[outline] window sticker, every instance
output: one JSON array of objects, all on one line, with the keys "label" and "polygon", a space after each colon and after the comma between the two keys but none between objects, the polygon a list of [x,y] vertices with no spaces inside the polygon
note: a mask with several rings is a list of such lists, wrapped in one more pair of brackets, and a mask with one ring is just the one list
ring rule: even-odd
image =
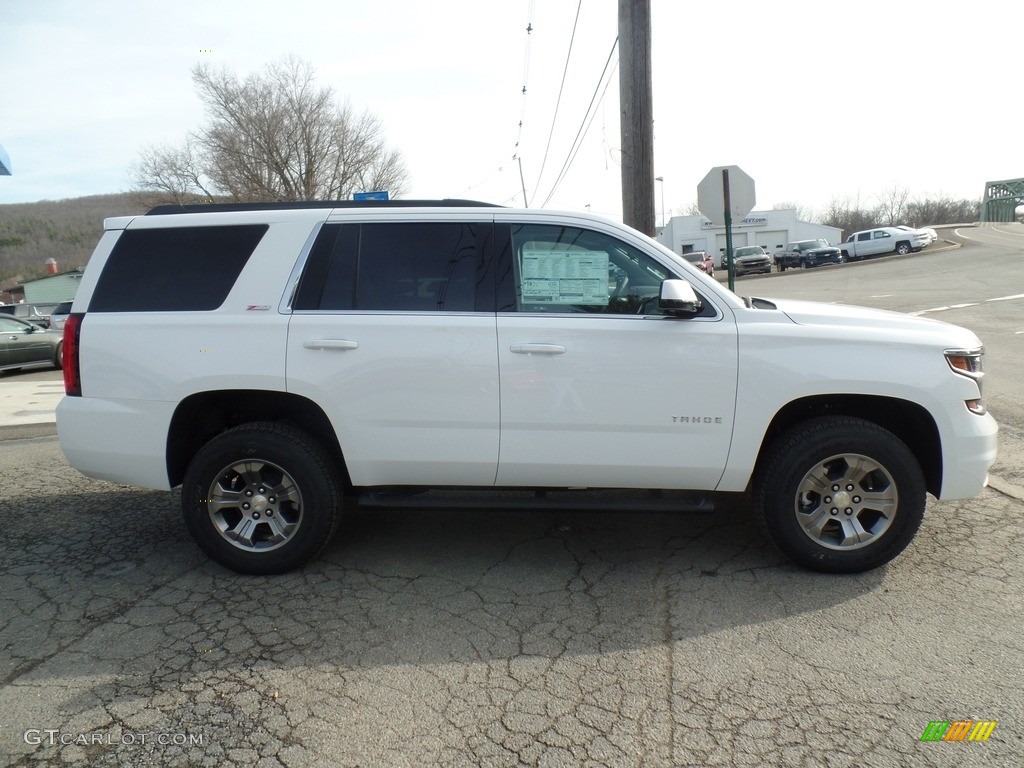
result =
[{"label": "window sticker", "polygon": [[531,250],[524,249],[522,257],[522,301],[526,303],[543,304],[543,303],[607,306],[609,294],[609,255],[604,251]]}]

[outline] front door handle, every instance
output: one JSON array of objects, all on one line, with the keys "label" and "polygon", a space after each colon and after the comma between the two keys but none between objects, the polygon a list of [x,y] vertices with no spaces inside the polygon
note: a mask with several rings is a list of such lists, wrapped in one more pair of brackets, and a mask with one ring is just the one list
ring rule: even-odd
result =
[{"label": "front door handle", "polygon": [[320,339],[307,341],[303,343],[304,348],[311,349],[327,349],[350,350],[358,348],[359,345],[357,341],[344,339]]},{"label": "front door handle", "polygon": [[513,353],[526,354],[544,354],[551,355],[564,354],[567,350],[565,346],[556,344],[538,343],[521,343],[517,344],[512,344],[510,348]]}]

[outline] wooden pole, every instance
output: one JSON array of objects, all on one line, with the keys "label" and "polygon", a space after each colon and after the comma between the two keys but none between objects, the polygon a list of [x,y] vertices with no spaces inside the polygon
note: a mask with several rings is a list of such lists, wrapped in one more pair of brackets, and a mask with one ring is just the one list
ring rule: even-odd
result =
[{"label": "wooden pole", "polygon": [[653,127],[650,0],[619,0],[618,7],[620,69],[620,101],[621,117],[620,128],[622,153],[621,174],[624,223],[650,236],[655,235],[655,207],[653,185]]}]

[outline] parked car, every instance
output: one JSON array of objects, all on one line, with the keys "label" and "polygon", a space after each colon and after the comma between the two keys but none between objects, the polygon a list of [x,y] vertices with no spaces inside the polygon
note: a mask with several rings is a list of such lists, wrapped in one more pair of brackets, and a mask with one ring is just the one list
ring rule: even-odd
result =
[{"label": "parked car", "polygon": [[49,327],[53,330],[62,330],[67,317],[70,313],[73,302],[70,301],[59,303],[49,315]]},{"label": "parked car", "polygon": [[742,246],[734,249],[733,258],[736,276],[759,273],[770,273],[772,265],[771,259],[761,246]]},{"label": "parked car", "polygon": [[693,251],[682,254],[683,258],[697,268],[703,271],[710,276],[714,276],[714,261],[710,254],[702,250],[700,251]]},{"label": "parked car", "polygon": [[63,349],[62,334],[49,330],[30,322],[6,315],[0,315],[0,370],[16,370],[21,368],[52,365],[60,369],[63,364]]},{"label": "parked car", "polygon": [[819,266],[826,264],[842,264],[845,259],[840,249],[829,244],[827,240],[819,238],[792,242],[787,244],[784,250],[779,251],[774,254],[774,261],[780,272],[789,268],[807,268]]},{"label": "parked car", "polygon": [[839,246],[846,260],[854,260],[892,253],[903,255],[922,250],[928,243],[927,236],[917,230],[908,230],[895,227],[882,227],[853,233]]}]

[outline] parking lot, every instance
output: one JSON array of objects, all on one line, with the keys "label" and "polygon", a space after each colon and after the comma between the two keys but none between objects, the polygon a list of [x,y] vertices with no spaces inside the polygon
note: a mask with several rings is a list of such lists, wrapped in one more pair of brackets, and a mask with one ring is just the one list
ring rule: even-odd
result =
[{"label": "parking lot", "polygon": [[[828,576],[795,569],[756,531],[745,497],[725,498],[713,515],[465,511],[353,513],[324,557],[300,572],[273,578],[239,576],[209,563],[187,536],[175,493],[144,491],[87,479],[68,467],[50,428],[0,441],[0,519],[2,525],[0,763],[7,765],[314,766],[1007,766],[1024,764],[1024,539],[1020,536],[1020,401],[996,360],[991,394],[1004,430],[997,484],[969,502],[930,502],[922,529],[906,553],[882,569],[855,576]],[[996,721],[988,741],[921,741],[931,722]],[[41,389],[60,375],[49,371],[0,377],[0,393],[12,383]],[[811,289],[810,275],[786,276],[776,283],[792,293]]]}]

